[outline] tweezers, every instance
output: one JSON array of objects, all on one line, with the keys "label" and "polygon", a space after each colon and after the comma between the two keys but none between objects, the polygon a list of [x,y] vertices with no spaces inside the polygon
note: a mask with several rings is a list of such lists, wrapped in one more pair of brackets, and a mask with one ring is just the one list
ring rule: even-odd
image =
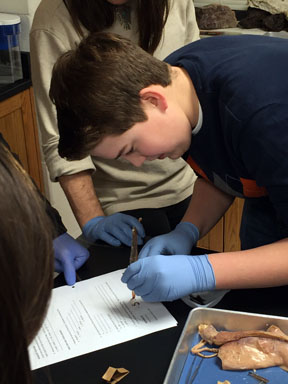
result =
[{"label": "tweezers", "polygon": [[[138,237],[136,228],[134,226],[132,229],[132,239],[130,255],[129,262],[130,264],[138,260],[138,241],[137,237]],[[134,300],[136,296],[134,291],[132,291],[132,300]]]},{"label": "tweezers", "polygon": [[130,257],[129,262],[130,264],[138,260],[138,241],[137,237],[138,237],[136,228],[134,226],[132,229],[132,242],[131,246]]},{"label": "tweezers", "polygon": [[256,379],[257,381],[258,379],[258,384],[265,384],[269,382],[269,380],[261,376],[256,374],[253,372],[249,372],[248,374],[252,377]]}]

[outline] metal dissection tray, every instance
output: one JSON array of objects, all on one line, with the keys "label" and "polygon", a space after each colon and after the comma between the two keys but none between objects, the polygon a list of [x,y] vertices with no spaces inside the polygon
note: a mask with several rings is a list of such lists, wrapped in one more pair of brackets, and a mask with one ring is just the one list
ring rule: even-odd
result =
[{"label": "metal dissection tray", "polygon": [[[227,371],[221,369],[221,360],[217,357],[206,359],[193,355],[190,351],[192,346],[198,343],[200,340],[198,333],[198,325],[202,323],[209,324],[213,324],[217,330],[226,330],[230,331],[243,330],[266,330],[268,326],[273,324],[278,326],[284,333],[288,334],[288,318],[249,313],[207,308],[198,308],[191,310],[173,356],[163,384],[217,384],[217,381],[223,381],[228,380],[233,384],[255,384],[259,383],[256,379],[247,374],[250,371]],[[281,384],[288,383],[288,372],[285,371],[278,367],[270,367],[272,368],[259,369],[256,373],[268,379],[270,384]]]}]

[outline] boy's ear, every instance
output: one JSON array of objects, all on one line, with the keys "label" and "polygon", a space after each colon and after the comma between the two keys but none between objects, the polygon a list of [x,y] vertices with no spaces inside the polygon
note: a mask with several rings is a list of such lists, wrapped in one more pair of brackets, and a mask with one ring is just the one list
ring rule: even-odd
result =
[{"label": "boy's ear", "polygon": [[162,87],[158,85],[152,85],[150,86],[142,89],[139,93],[142,102],[147,103],[147,102],[152,104],[156,107],[160,109],[161,112],[164,112],[168,107],[168,105],[166,97],[163,91],[163,87]]}]

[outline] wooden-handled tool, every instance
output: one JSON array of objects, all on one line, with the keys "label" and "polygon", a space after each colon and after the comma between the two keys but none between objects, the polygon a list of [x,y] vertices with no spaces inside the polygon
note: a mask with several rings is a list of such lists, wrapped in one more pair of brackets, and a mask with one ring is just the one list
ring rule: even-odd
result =
[{"label": "wooden-handled tool", "polygon": [[[132,241],[130,255],[129,262],[130,264],[138,260],[138,236],[137,231],[135,227],[133,227],[132,230]],[[135,299],[135,293],[136,292],[132,291],[132,300]],[[143,218],[139,218],[138,221],[141,222]]]}]

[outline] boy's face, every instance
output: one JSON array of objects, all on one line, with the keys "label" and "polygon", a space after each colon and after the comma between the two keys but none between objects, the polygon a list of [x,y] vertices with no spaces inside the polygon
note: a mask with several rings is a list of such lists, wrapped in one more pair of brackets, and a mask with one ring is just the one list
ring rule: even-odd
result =
[{"label": "boy's face", "polygon": [[190,122],[182,111],[172,105],[171,107],[164,110],[149,102],[143,107],[149,119],[136,124],[121,135],[111,135],[104,137],[102,141],[94,147],[90,154],[97,157],[107,159],[113,159],[122,158],[127,160],[135,166],[140,167],[145,160],[151,161],[157,159],[162,159],[167,158],[176,159],[180,157],[188,150],[191,140],[191,129]]}]

